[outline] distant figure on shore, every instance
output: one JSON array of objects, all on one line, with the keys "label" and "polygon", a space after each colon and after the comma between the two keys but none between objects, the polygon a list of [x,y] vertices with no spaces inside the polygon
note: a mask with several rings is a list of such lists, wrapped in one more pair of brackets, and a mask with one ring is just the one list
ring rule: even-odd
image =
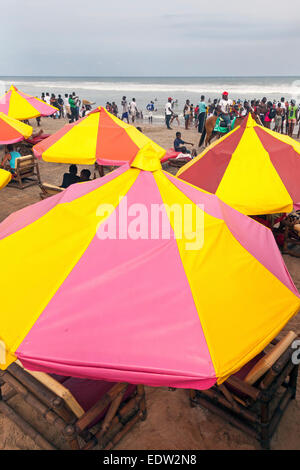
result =
[{"label": "distant figure on shore", "polygon": [[286,118],[286,114],[285,99],[283,96],[280,101],[282,110],[283,110],[282,112],[282,116],[281,131],[282,135],[284,132],[284,122]]},{"label": "distant figure on shore", "polygon": [[153,119],[153,114],[155,107],[154,108],[154,103],[153,101],[149,101],[151,102],[147,104],[146,108],[148,112],[148,117],[149,123],[153,124],[152,123]]},{"label": "distant figure on shore", "polygon": [[259,101],[258,108],[258,113],[261,121],[264,126],[265,120],[265,116],[268,110],[267,107],[267,98],[265,97],[264,96],[260,102]]},{"label": "distant figure on shore", "polygon": [[172,109],[172,98],[170,97],[169,96],[168,101],[165,106],[165,120],[167,128],[171,130],[170,123],[171,118],[174,113]]},{"label": "distant figure on shore", "polygon": [[59,118],[65,117],[64,116],[64,101],[60,94],[59,93],[57,101],[59,110]]},{"label": "distant figure on shore", "polygon": [[63,176],[63,180],[61,186],[59,187],[65,188],[69,187],[72,184],[79,182],[80,180],[79,176],[77,174],[78,170],[76,165],[75,164],[71,164],[69,168],[69,173],[65,173]]},{"label": "distant figure on shore", "polygon": [[70,121],[71,117],[71,112],[68,99],[68,95],[66,92],[64,100],[64,111],[65,117],[69,119]]},{"label": "distant figure on shore", "polygon": [[117,118],[118,114],[118,107],[115,102],[112,102],[111,109],[112,114],[116,116]]},{"label": "distant figure on shore", "polygon": [[[52,93],[51,96],[50,101],[50,105],[54,107],[58,108],[58,104],[55,94]],[[54,119],[55,119],[59,116],[57,112],[53,114],[50,116]]]},{"label": "distant figure on shore", "polygon": [[180,123],[178,114],[177,114],[173,112],[172,116],[171,117],[170,124],[172,124],[174,120],[176,120],[179,128],[180,124]]},{"label": "distant figure on shore", "polygon": [[289,107],[288,108],[288,134],[291,138],[293,135],[293,131],[298,119],[298,109],[296,105],[296,101],[293,99],[292,99]]},{"label": "distant figure on shore", "polygon": [[69,122],[72,123],[77,120],[76,117],[76,105],[72,94],[70,94],[69,97],[68,101],[69,103],[71,114],[71,118]]},{"label": "distant figure on shore", "polygon": [[137,107],[135,98],[132,98],[132,100],[130,104],[130,111],[132,122],[133,124],[136,118],[137,112]]},{"label": "distant figure on shore", "polygon": [[274,107],[273,109],[273,105],[271,101],[268,101],[267,104],[267,112],[265,113],[264,120],[264,126],[269,129],[270,129],[272,120],[275,116],[276,115],[276,111]]},{"label": "distant figure on shore", "polygon": [[122,109],[122,115],[121,120],[124,121],[122,120],[126,119],[128,124],[129,124],[128,108],[128,104],[126,98],[126,96],[123,96],[121,103]]},{"label": "distant figure on shore", "polygon": [[206,114],[207,106],[205,102],[205,97],[206,96],[202,95],[198,104],[198,109],[199,107],[198,114],[198,132],[202,134],[204,126]]},{"label": "distant figure on shore", "polygon": [[79,118],[79,112],[81,101],[78,96],[77,96],[75,92],[73,92],[72,97],[74,101],[75,105],[75,120],[77,121]]},{"label": "distant figure on shore", "polygon": [[278,102],[276,110],[275,120],[275,124],[274,131],[275,131],[279,133],[281,132],[281,130],[283,119],[283,115],[284,111],[281,106],[281,102]]},{"label": "distant figure on shore", "polygon": [[188,130],[190,120],[191,116],[191,109],[190,102],[187,98],[185,105],[184,106],[183,112],[185,123],[185,129]]}]

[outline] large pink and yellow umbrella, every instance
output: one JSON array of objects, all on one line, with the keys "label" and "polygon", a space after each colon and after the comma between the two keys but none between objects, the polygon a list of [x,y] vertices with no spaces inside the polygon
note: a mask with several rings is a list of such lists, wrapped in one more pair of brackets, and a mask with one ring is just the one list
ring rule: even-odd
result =
[{"label": "large pink and yellow umbrella", "polygon": [[240,368],[263,349],[298,310],[300,305],[299,294],[288,273],[271,232],[259,223],[229,207],[215,196],[198,189],[162,171],[158,157],[150,147],[140,151],[130,168],[127,163],[103,178],[73,185],[61,193],[11,215],[0,226],[1,271],[0,333],[3,369],[18,358],[26,368],[63,375],[151,385],[202,389],[211,387],[216,381],[220,382]]},{"label": "large pink and yellow umbrella", "polygon": [[180,169],[177,174],[179,178],[210,192],[214,193],[229,205],[246,214],[253,215],[287,212],[300,208],[300,143],[288,136],[280,134],[257,124],[249,114],[242,124],[226,135],[212,144],[197,157]]},{"label": "large pink and yellow umbrella", "polygon": [[28,95],[20,91],[14,86],[12,85],[7,93],[0,98],[0,111],[12,118],[20,120],[26,120],[37,117],[42,116],[49,116],[57,112],[57,108],[54,107],[46,103],[38,98]]},{"label": "large pink and yellow umbrella", "polygon": [[152,145],[156,152],[161,158],[165,155],[166,151],[137,129],[137,128],[122,121],[110,113],[104,108],[100,106],[83,118],[71,124],[68,124],[51,136],[34,146],[33,149],[35,156],[49,162],[83,164],[93,164],[97,162],[101,165],[111,165],[118,166],[125,163],[131,163],[141,148],[148,144]]},{"label": "large pink and yellow umbrella", "polygon": [[21,141],[31,136],[33,131],[32,127],[15,119],[12,118],[1,112],[0,113],[0,144],[3,145],[16,143]]},{"label": "large pink and yellow umbrella", "polygon": [[0,191],[3,188],[10,182],[11,178],[11,173],[5,170],[1,169],[0,170]]}]

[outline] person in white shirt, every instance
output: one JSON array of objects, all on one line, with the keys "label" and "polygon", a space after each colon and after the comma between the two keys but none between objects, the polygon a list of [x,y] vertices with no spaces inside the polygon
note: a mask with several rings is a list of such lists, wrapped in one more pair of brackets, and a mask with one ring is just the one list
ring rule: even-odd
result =
[{"label": "person in white shirt", "polygon": [[132,123],[134,123],[137,113],[137,106],[135,100],[135,98],[132,98],[132,100],[130,104],[130,112],[132,120]]},{"label": "person in white shirt", "polygon": [[123,96],[121,103],[122,109],[122,115],[121,120],[124,121],[122,120],[126,119],[128,124],[129,124],[128,109],[128,104],[126,98],[126,96]]},{"label": "person in white shirt", "polygon": [[165,117],[167,129],[173,129],[170,126],[170,120],[173,114],[174,114],[172,108],[172,98],[170,97],[169,96],[168,101],[165,106]]},{"label": "person in white shirt", "polygon": [[50,105],[50,96],[48,92],[46,92],[45,101],[46,103]]},{"label": "person in white shirt", "polygon": [[222,95],[222,99],[219,101],[217,111],[218,111],[225,122],[228,128],[228,131],[231,131],[230,109],[233,103],[232,100],[228,99],[228,92],[224,91]]}]

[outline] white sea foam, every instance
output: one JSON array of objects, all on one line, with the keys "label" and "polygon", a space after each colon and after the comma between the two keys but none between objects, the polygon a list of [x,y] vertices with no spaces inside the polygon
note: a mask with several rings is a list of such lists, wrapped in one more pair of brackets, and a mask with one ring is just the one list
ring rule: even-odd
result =
[{"label": "white sea foam", "polygon": [[292,79],[283,83],[272,83],[272,79],[267,83],[251,83],[251,77],[247,82],[238,82],[236,78],[231,84],[229,80],[221,80],[209,82],[209,80],[197,83],[186,83],[182,84],[174,83],[170,80],[170,83],[161,83],[149,82],[149,83],[118,81],[89,81],[63,80],[59,81],[55,80],[38,80],[32,79],[32,81],[18,80],[14,80],[14,84],[18,87],[24,86],[41,90],[82,90],[94,92],[117,92],[146,93],[152,95],[156,93],[164,93],[176,95],[176,93],[193,94],[198,94],[205,93],[218,96],[223,89],[222,87],[227,87],[232,96],[244,96],[257,97],[263,95],[282,95],[282,96],[299,94],[299,84]]}]

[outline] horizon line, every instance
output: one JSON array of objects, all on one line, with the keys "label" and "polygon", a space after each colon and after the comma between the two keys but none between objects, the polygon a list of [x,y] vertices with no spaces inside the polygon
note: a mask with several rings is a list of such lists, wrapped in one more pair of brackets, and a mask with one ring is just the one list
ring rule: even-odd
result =
[{"label": "horizon line", "polygon": [[22,78],[77,78],[267,78],[274,77],[272,78],[287,77],[300,77],[300,74],[286,74],[254,75],[190,75],[186,76],[180,75],[133,75],[49,75],[46,74],[42,75],[0,75],[1,78],[9,78],[13,77]]}]

